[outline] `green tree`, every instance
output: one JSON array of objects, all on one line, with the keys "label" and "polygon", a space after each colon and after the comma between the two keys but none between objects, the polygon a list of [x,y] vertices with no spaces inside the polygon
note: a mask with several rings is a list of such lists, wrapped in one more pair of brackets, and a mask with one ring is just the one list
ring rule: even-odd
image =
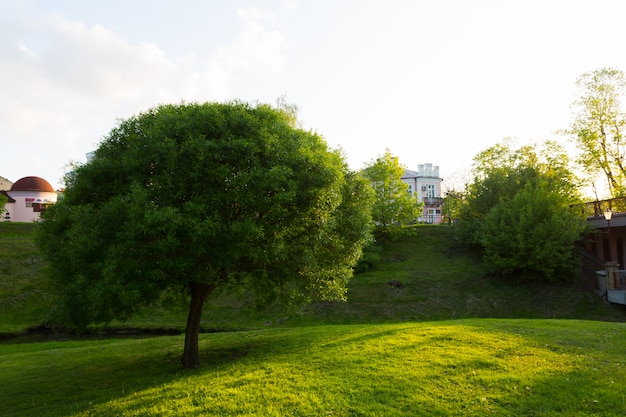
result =
[{"label": "green tree", "polygon": [[446,192],[444,197],[442,210],[444,219],[448,224],[452,224],[455,220],[459,218],[465,197],[465,193],[455,190],[451,190]]},{"label": "green tree", "polygon": [[537,184],[529,182],[511,198],[503,200],[487,213],[482,223],[481,243],[485,251],[484,262],[491,273],[525,280],[534,279],[552,281],[564,280],[571,281],[580,275],[581,262],[575,247],[586,228],[586,222],[583,216],[573,210],[565,199],[554,188],[540,180]]},{"label": "green tree", "polygon": [[527,145],[515,149],[511,141],[505,141],[491,147],[480,153],[474,158],[474,180],[468,187],[459,225],[460,236],[464,243],[484,248],[484,260],[490,272],[519,279],[541,279],[552,280],[571,279],[577,276],[579,265],[574,245],[586,228],[585,219],[571,209],[572,204],[580,202],[578,180],[569,167],[569,160],[563,148],[554,142],[546,142],[541,146]]},{"label": "green tree", "polygon": [[620,196],[626,193],[624,157],[626,153],[626,142],[623,135],[624,128],[626,124],[626,118],[621,109],[621,97],[626,86],[626,82],[623,71],[610,68],[602,68],[591,72],[583,74],[576,83],[581,96],[574,102],[577,111],[574,121],[566,132],[572,137],[580,152],[577,163],[595,180],[599,172],[605,177],[609,192],[612,197]]},{"label": "green tree", "polygon": [[405,226],[418,217],[421,206],[409,192],[408,185],[401,180],[404,169],[388,149],[384,154],[373,161],[363,170],[363,174],[370,182],[375,192],[375,201],[372,210],[372,216],[379,234],[386,238],[390,236],[392,229]]},{"label": "green tree", "polygon": [[279,299],[298,304],[317,299],[344,299],[348,281],[371,232],[371,205],[373,198],[368,182],[349,170],[339,152],[329,150],[321,136],[294,127],[293,114],[265,105],[252,106],[236,102],[161,106],[124,121],[110,132],[96,151],[94,159],[68,174],[65,198],[46,212],[38,233],[38,242],[51,266],[51,274],[57,290],[57,316],[64,322],[78,327],[125,318],[166,291],[179,288],[189,292],[190,304],[182,362],[185,367],[198,367],[198,337],[203,304],[216,289],[237,286],[253,293],[263,302]]},{"label": "green tree", "polygon": [[461,240],[466,244],[480,246],[483,239],[484,231],[482,227],[483,221],[490,211],[503,201],[510,200],[528,184],[536,185],[541,182],[545,188],[550,189],[568,204],[580,203],[579,181],[570,168],[570,162],[566,152],[559,144],[551,141],[544,142],[542,146],[528,145],[516,148],[511,140],[506,140],[479,153],[474,159],[473,169],[474,179],[466,188],[465,199],[460,211],[459,234]]},{"label": "green tree", "polygon": [[6,210],[5,208],[7,201],[8,203],[8,199],[7,195],[0,193],[0,216],[4,216]]}]

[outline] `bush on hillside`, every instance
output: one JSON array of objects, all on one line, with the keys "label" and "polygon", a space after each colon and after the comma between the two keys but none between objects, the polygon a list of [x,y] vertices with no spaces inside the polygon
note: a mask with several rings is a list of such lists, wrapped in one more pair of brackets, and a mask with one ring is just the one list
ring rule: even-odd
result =
[{"label": "bush on hillside", "polygon": [[511,199],[503,201],[487,213],[482,224],[482,245],[485,251],[484,260],[489,272],[519,279],[543,279],[551,282],[558,281],[572,281],[580,275],[581,263],[574,246],[586,228],[585,219],[572,211],[564,202],[562,197],[542,184],[534,185],[529,183]]}]

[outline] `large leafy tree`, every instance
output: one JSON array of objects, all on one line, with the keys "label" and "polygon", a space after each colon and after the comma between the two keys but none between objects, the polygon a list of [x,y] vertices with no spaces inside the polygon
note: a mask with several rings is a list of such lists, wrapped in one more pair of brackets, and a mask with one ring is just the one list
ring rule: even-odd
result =
[{"label": "large leafy tree", "polygon": [[479,246],[484,232],[481,227],[484,217],[502,201],[511,199],[529,183],[535,185],[541,183],[569,204],[580,202],[579,181],[570,168],[570,161],[564,149],[555,142],[547,141],[540,145],[528,145],[516,147],[512,140],[507,139],[481,152],[474,157],[473,169],[474,179],[467,186],[463,203],[460,212],[459,230],[461,239],[466,243]]},{"label": "large leafy tree", "polygon": [[260,301],[270,301],[279,297],[290,302],[344,298],[347,282],[371,231],[371,191],[368,182],[349,170],[339,152],[329,150],[321,136],[296,128],[292,113],[267,106],[235,102],[161,106],[121,122],[102,142],[91,161],[70,173],[64,199],[46,213],[37,238],[51,266],[51,274],[57,290],[58,317],[65,323],[82,326],[126,317],[167,290],[184,288],[191,297],[182,362],[185,367],[198,367],[198,337],[204,301],[217,289],[235,285],[257,294]]},{"label": "large leafy tree", "polygon": [[364,176],[369,180],[375,192],[375,202],[372,211],[372,216],[380,234],[386,237],[390,235],[392,228],[404,226],[418,217],[420,205],[409,193],[408,185],[401,180],[405,169],[399,164],[398,159],[388,150],[368,165],[363,171]]},{"label": "large leafy tree", "polygon": [[575,245],[586,229],[586,220],[570,207],[567,201],[545,182],[541,181],[534,184],[529,182],[510,199],[505,199],[488,212],[482,224],[482,236],[481,243],[485,251],[484,262],[487,268],[491,273],[515,278],[521,280],[572,281],[580,274],[581,263]]},{"label": "large leafy tree", "polygon": [[580,201],[577,179],[569,167],[569,160],[564,150],[557,143],[547,142],[540,147],[530,145],[514,148],[510,141],[504,141],[478,154],[474,160],[475,179],[468,187],[459,225],[460,236],[465,243],[485,249],[485,260],[491,272],[506,275],[513,275],[521,279],[541,277],[550,280],[571,278],[578,264],[575,255],[575,244],[585,229],[585,221],[569,207]]},{"label": "large leafy tree", "polygon": [[580,152],[578,161],[582,168],[594,178],[599,174],[605,178],[609,193],[612,197],[624,195],[626,191],[624,156],[626,156],[626,140],[624,136],[624,129],[626,125],[626,117],[621,108],[621,97],[626,86],[626,81],[621,70],[610,68],[603,68],[583,74],[576,82],[580,96],[574,103],[576,110],[575,120],[566,132],[572,137]]}]

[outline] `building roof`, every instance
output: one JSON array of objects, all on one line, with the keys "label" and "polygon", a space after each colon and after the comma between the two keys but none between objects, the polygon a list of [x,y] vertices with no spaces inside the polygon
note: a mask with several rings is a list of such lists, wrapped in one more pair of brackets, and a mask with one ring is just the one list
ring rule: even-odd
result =
[{"label": "building roof", "polygon": [[0,190],[0,194],[5,195],[7,198],[7,203],[14,203],[17,201],[10,196],[9,196],[5,190]]},{"label": "building roof", "polygon": [[1,176],[0,177],[0,190],[9,190],[13,183],[7,179]]},{"label": "building roof", "polygon": [[418,172],[407,169],[405,169],[403,174],[401,178],[404,179],[412,178],[416,178],[420,177],[419,173]]},{"label": "building roof", "polygon": [[14,183],[11,187],[10,191],[28,191],[51,192],[55,192],[54,188],[44,179],[39,177],[33,176],[29,176],[20,179]]}]

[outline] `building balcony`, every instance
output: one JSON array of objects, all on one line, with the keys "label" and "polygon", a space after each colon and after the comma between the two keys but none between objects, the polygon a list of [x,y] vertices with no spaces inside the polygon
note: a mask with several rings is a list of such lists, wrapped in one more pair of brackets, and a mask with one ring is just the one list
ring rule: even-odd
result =
[{"label": "building balcony", "polygon": [[441,197],[423,197],[422,202],[423,200],[424,205],[428,207],[438,207],[443,205],[443,198]]}]

